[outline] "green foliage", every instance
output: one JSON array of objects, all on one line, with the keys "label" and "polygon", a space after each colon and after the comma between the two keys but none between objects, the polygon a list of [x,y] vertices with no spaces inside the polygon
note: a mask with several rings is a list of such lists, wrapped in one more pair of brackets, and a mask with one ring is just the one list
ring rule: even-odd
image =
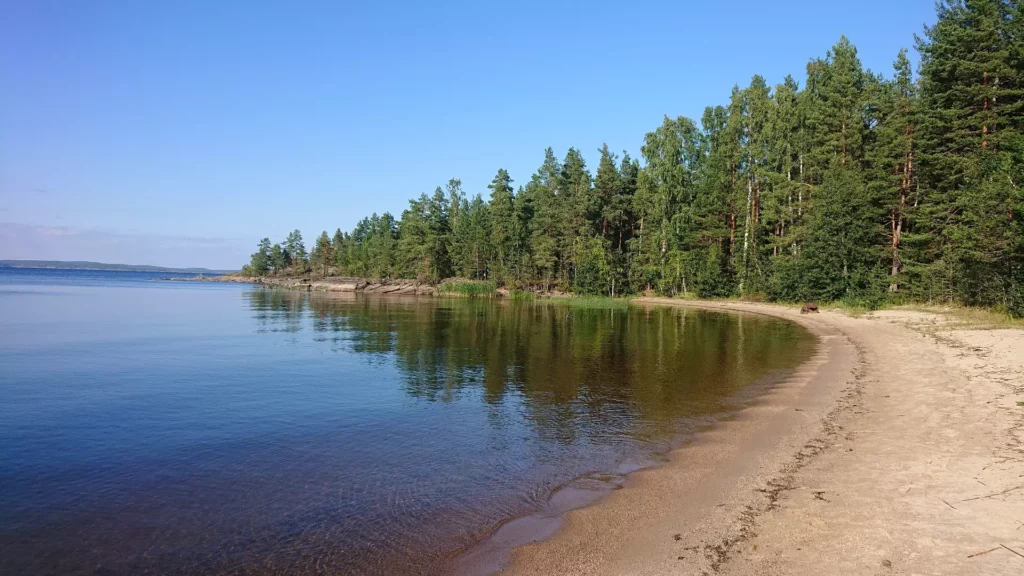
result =
[{"label": "green foliage", "polygon": [[735,276],[727,256],[719,246],[713,244],[706,252],[706,256],[699,269],[696,279],[696,294],[702,298],[722,298],[734,295],[736,287]]},{"label": "green foliage", "polygon": [[491,257],[489,261],[489,277],[502,284],[511,284],[516,278],[517,266],[520,246],[519,242],[520,232],[515,206],[515,200],[512,179],[504,169],[500,169],[490,185],[491,195],[489,215]]},{"label": "green foliage", "polygon": [[311,265],[316,273],[379,278],[407,277],[434,283],[455,275],[476,283],[444,282],[442,293],[492,293],[497,285],[525,291],[571,291],[584,295],[616,296],[651,291],[674,296],[837,302],[859,308],[918,301],[970,304],[1024,317],[1024,145],[1024,8],[1015,0],[941,0],[937,20],[916,42],[923,59],[916,79],[905,50],[897,53],[890,78],[863,69],[855,45],[845,37],[807,65],[803,84],[788,76],[775,86],[756,74],[745,87],[736,86],[723,104],[706,108],[698,124],[688,117],[666,118],[643,138],[640,161],[602,145],[594,174],[577,148],[570,148],[561,161],[549,147],[538,170],[517,190],[508,171],[498,170],[485,195],[464,193],[459,179],[411,201],[399,220],[387,214],[362,219],[350,233],[321,234],[309,256],[296,229],[280,246],[263,239],[247,267],[255,274],[305,274]]},{"label": "green foliage", "polygon": [[273,272],[278,273],[286,270],[288,265],[288,256],[287,254],[280,244],[274,244],[270,253],[270,266]]},{"label": "green foliage", "polygon": [[333,251],[332,241],[328,236],[326,231],[323,231],[317,239],[316,244],[310,256],[310,262],[315,269],[320,272],[323,276],[327,276],[329,268],[334,263],[335,259]]},{"label": "green foliage", "polygon": [[849,298],[864,299],[881,296],[881,272],[875,247],[878,243],[880,228],[873,225],[874,220],[870,204],[858,173],[850,169],[838,167],[826,172],[824,184],[819,189],[815,200],[818,206],[808,226],[807,237],[785,279],[793,284],[776,285],[787,300],[831,301]]},{"label": "green foliage", "polygon": [[450,279],[444,281],[437,286],[436,290],[438,294],[445,295],[451,295],[471,297],[491,297],[495,296],[497,287],[495,283],[490,281],[482,281],[459,279]]},{"label": "green foliage", "polygon": [[610,295],[612,270],[607,261],[608,253],[602,241],[595,237],[587,240],[578,257],[578,264],[573,284],[574,291],[579,294],[586,295]]},{"label": "green foliage", "polygon": [[619,298],[613,298],[605,296],[580,296],[578,297],[567,297],[551,298],[550,300],[553,304],[570,308],[576,310],[620,310],[629,307],[629,301]]},{"label": "green foliage", "polygon": [[534,293],[532,292],[516,289],[510,291],[509,296],[510,300],[517,301],[533,301],[536,297]]},{"label": "green foliage", "polygon": [[920,180],[923,193],[920,225],[930,235],[921,241],[921,279],[939,290],[928,298],[987,306],[999,306],[1020,315],[1017,275],[1022,262],[1019,249],[1021,234],[1015,212],[1019,211],[1020,141],[1024,126],[1021,45],[1024,40],[1019,3],[998,0],[946,1],[938,3],[939,19],[917,42],[921,55]]},{"label": "green foliage", "polygon": [[263,275],[267,273],[271,264],[272,250],[269,238],[265,238],[260,241],[257,251],[251,257],[248,267],[252,274],[257,275]]},{"label": "green foliage", "polygon": [[297,228],[286,237],[284,249],[288,255],[289,264],[297,273],[305,273],[308,268],[308,258],[301,233]]}]

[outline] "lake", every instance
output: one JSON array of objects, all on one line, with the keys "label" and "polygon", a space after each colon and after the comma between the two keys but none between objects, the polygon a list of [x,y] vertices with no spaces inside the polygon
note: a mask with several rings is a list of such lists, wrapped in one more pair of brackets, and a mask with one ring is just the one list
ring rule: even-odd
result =
[{"label": "lake", "polygon": [[627,472],[658,463],[661,455],[763,393],[810,356],[816,344],[812,336],[796,324],[761,316],[616,304],[590,308],[555,302],[396,297],[274,291],[248,285],[159,281],[147,273],[0,269],[0,570],[5,574],[443,574],[456,554],[480,542],[509,519],[526,516],[555,517],[566,506],[551,497],[571,487],[582,504],[618,485]]}]

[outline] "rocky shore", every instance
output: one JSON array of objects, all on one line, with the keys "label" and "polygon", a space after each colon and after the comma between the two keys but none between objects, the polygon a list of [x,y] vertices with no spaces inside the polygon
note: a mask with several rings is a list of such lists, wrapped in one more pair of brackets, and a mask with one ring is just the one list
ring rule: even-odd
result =
[{"label": "rocky shore", "polygon": [[435,286],[411,280],[392,280],[374,281],[358,278],[332,277],[327,278],[250,276],[238,274],[228,274],[220,276],[178,277],[166,279],[175,281],[249,283],[285,289],[330,292],[359,292],[371,294],[414,295],[435,295]]}]

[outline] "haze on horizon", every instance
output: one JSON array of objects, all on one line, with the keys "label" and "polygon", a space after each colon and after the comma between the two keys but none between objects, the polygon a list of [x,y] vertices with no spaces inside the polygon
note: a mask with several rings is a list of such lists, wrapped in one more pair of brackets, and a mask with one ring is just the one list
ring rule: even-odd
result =
[{"label": "haze on horizon", "polygon": [[856,44],[865,67],[887,73],[900,47],[912,48],[908,34],[935,20],[933,1],[883,2],[872,0],[853,8],[791,1],[786,10],[759,2],[690,6],[670,2],[600,3],[583,7],[532,2],[503,6],[475,3],[360,5],[314,2],[298,7],[283,3],[73,3],[50,1],[11,4],[0,24],[0,243],[0,259],[81,260],[237,270],[268,230],[282,237],[296,227],[310,240],[322,230],[350,229],[362,216],[389,211],[398,216],[411,199],[457,176],[469,194],[483,193],[498,167],[508,169],[517,185],[525,183],[551,145],[558,156],[574,145],[594,168],[601,143],[636,156],[643,138],[666,115],[699,118],[705,106],[727,102],[731,88],[759,72],[772,85],[790,73],[800,81],[808,59],[820,56],[844,33]]}]

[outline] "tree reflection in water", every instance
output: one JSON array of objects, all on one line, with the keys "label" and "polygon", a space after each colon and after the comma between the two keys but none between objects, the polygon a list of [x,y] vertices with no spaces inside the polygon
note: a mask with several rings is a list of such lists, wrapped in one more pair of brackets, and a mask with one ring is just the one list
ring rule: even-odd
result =
[{"label": "tree reflection in water", "polygon": [[[584,434],[591,443],[625,434],[640,437],[678,432],[681,415],[690,420],[725,410],[737,392],[761,378],[778,375],[806,358],[814,343],[800,326],[774,319],[672,307],[617,307],[609,309],[585,309],[554,301],[515,301],[488,299],[398,297],[260,290],[246,294],[261,331],[300,332],[307,318],[313,339],[335,350],[358,353],[368,362],[392,363],[402,374],[404,391],[409,397],[430,402],[455,402],[467,394],[477,395],[488,405],[499,406],[514,396],[539,434],[549,441],[572,443]],[[499,426],[503,419],[498,415],[489,421]]]}]

